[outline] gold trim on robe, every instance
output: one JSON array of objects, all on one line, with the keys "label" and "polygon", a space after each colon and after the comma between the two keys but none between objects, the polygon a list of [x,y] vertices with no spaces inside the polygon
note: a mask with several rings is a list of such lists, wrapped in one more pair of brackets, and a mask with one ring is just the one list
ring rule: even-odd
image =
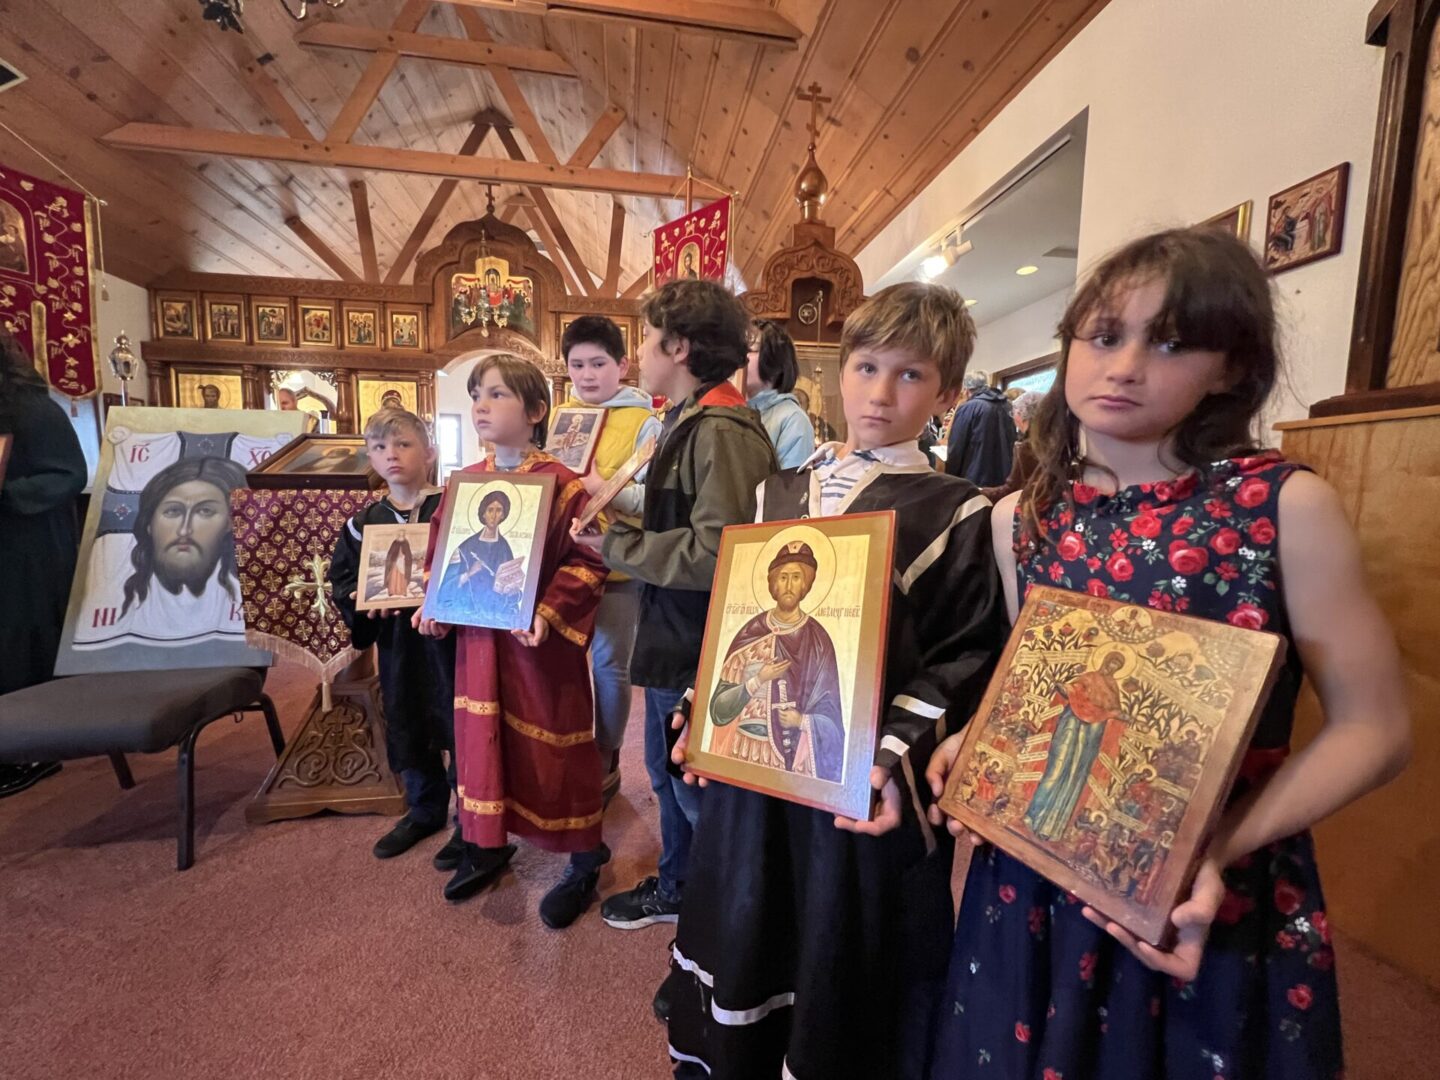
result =
[{"label": "gold trim on robe", "polygon": [[594,732],[589,730],[560,735],[546,730],[523,720],[511,713],[506,712],[503,717],[507,725],[522,735],[559,748],[566,748],[594,740]]}]

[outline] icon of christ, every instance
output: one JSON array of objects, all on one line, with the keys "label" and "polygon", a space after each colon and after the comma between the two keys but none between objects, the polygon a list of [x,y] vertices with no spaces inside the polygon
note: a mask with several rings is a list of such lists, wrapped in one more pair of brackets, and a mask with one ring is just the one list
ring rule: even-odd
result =
[{"label": "icon of christ", "polygon": [[812,549],[802,541],[782,545],[767,570],[767,584],[776,606],[753,617],[738,631],[727,652],[709,709],[713,728],[711,750],[719,755],[834,782],[841,782],[845,736],[836,654],[829,632],[799,606],[814,586],[818,567]]}]

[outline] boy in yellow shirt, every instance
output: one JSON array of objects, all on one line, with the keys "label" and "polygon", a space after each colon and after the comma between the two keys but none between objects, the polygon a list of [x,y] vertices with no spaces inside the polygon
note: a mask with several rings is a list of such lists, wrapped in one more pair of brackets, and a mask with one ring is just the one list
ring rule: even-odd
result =
[{"label": "boy in yellow shirt", "polygon": [[[574,320],[565,330],[561,345],[571,383],[571,396],[554,414],[551,427],[561,431],[568,422],[566,407],[601,407],[607,410],[591,472],[581,479],[592,496],[650,436],[658,436],[662,428],[649,395],[622,382],[630,367],[619,326],[603,315],[585,315]],[[618,758],[631,706],[630,663],[639,615],[640,583],[612,570],[597,612],[591,652],[596,708],[596,742],[606,774],[603,792],[607,804],[619,788]],[[617,517],[638,525],[644,499],[643,470],[637,480],[624,487],[607,509],[605,518]]]}]

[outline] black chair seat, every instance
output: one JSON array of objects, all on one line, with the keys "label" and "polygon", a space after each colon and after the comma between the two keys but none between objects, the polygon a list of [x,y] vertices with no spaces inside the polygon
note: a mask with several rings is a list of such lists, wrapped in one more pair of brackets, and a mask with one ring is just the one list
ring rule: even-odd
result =
[{"label": "black chair seat", "polygon": [[114,753],[152,753],[178,745],[196,725],[255,705],[261,695],[265,678],[254,669],[241,667],[87,675],[59,679],[0,696],[0,762],[16,763],[69,759]]},{"label": "black chair seat", "polygon": [[186,870],[194,863],[194,749],[204,727],[227,714],[262,711],[277,760],[284,749],[284,737],[272,701],[264,693],[265,671],[252,668],[232,667],[84,675],[56,680],[0,696],[0,763],[23,763],[108,755],[123,789],[135,786],[124,754],[156,752],[178,746],[179,817],[177,827],[177,869]]}]

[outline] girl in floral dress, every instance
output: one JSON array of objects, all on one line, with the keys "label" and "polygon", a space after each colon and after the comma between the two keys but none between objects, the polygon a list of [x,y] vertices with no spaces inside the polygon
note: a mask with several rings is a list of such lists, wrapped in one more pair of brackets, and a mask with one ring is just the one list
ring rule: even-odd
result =
[{"label": "girl in floral dress", "polygon": [[[1013,619],[1030,585],[1045,584],[1282,634],[1290,646],[1284,670],[1244,758],[1241,777],[1200,865],[1191,894],[1171,915],[1178,934],[1169,951],[1149,946],[977,837],[963,895],[931,1076],[1047,1080],[1336,1078],[1343,1072],[1334,954],[1308,827],[1398,774],[1409,753],[1409,721],[1394,639],[1364,581],[1359,545],[1332,488],[1302,467],[1255,448],[1254,424],[1278,377],[1276,322],[1269,280],[1245,244],[1215,231],[1192,228],[1144,237],[1109,257],[1074,297],[1061,325],[1062,357],[1057,378],[1030,433],[1041,466],[1023,491],[1001,500],[993,514],[994,549]],[[1302,671],[1309,676],[1327,716],[1321,735],[1293,756],[1288,745]],[[959,749],[960,734],[938,747],[926,776],[938,796]]]}]

